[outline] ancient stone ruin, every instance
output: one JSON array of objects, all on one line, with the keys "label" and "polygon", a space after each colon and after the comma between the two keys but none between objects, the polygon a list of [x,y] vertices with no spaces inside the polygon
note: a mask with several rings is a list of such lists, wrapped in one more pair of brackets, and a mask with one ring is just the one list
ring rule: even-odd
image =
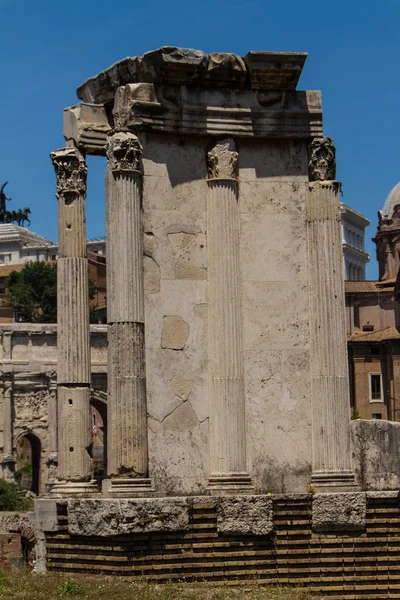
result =
[{"label": "ancient stone ruin", "polygon": [[349,412],[339,214],[339,184],[335,179],[335,151],[332,140],[323,136],[320,92],[295,91],[307,55],[251,52],[246,57],[173,48],[162,49],[122,61],[81,85],[77,92],[83,103],[64,110],[65,147],[51,154],[56,171],[59,206],[59,269],[58,378],[59,442],[59,480],[52,493],[71,494],[91,491],[88,425],[89,356],[84,203],[86,190],[86,154],[106,155],[108,314],[109,359],[108,368],[108,468],[103,493],[114,495],[290,492],[304,492],[308,485],[344,489],[354,484],[349,452]]},{"label": "ancient stone ruin", "polygon": [[[65,147],[52,153],[59,205],[57,427],[58,470],[47,499],[34,502],[39,569],[112,571],[147,578],[241,578],[250,576],[272,583],[296,582],[336,592],[335,576],[341,577],[348,539],[354,578],[358,553],[354,541],[359,535],[376,558],[366,532],[376,509],[397,504],[396,493],[359,492],[352,470],[340,222],[340,184],[336,181],[334,144],[322,131],[321,92],[296,90],[307,54],[250,52],[244,57],[168,47],[121,61],[77,88],[82,103],[64,110]],[[100,492],[92,477],[89,407],[91,383],[85,217],[86,155],[107,156],[106,189],[108,324],[107,474]],[[325,548],[337,557],[330,580],[319,567],[299,578],[297,570]]]}]

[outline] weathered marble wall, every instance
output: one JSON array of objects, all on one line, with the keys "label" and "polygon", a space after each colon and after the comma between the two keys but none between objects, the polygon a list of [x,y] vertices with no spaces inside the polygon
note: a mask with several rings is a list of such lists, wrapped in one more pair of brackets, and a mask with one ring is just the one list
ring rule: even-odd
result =
[{"label": "weathered marble wall", "polygon": [[207,140],[169,136],[146,135],[142,137],[144,178],[143,189],[145,313],[146,333],[146,354],[149,442],[149,470],[157,490],[166,493],[199,493],[206,488],[209,472],[208,425],[207,334],[207,256],[206,237],[207,217],[206,206],[207,184],[207,167],[206,162]]},{"label": "weathered marble wall", "polygon": [[[306,218],[308,185],[306,144],[301,141],[241,140],[238,144],[239,168],[240,260],[248,439],[248,462],[254,488],[258,492],[305,491],[310,480],[311,466],[311,421],[309,355]],[[206,154],[210,147],[209,139],[142,134],[144,178],[143,192],[145,275],[146,343],[150,473],[159,493],[201,493],[206,491],[209,474],[209,439],[207,308],[207,171]]]}]

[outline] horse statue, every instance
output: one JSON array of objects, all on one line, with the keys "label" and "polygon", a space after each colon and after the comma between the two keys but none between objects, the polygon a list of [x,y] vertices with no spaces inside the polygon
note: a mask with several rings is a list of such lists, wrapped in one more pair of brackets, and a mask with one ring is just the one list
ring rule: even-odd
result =
[{"label": "horse statue", "polygon": [[4,191],[4,189],[8,183],[9,182],[5,182],[2,186],[0,190],[0,222],[5,222],[5,218],[7,210],[6,209],[6,202],[11,200],[12,199],[7,197]]},{"label": "horse statue", "polygon": [[23,210],[19,209],[16,211],[12,211],[12,221],[14,221],[20,226],[24,226],[25,221],[29,221],[28,222],[30,226],[31,222],[28,216],[31,212],[30,208],[26,206]]}]

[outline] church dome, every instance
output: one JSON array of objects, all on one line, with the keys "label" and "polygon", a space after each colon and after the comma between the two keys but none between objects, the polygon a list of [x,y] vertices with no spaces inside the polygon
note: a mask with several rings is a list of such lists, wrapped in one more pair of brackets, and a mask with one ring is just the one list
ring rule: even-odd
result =
[{"label": "church dome", "polygon": [[383,218],[391,218],[393,214],[395,206],[400,204],[400,181],[393,188],[388,195],[385,201],[381,214]]}]

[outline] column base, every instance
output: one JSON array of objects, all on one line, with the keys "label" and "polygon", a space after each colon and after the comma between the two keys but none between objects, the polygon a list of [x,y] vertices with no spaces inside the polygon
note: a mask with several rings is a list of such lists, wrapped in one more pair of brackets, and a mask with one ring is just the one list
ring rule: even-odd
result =
[{"label": "column base", "polygon": [[96,481],[92,480],[87,482],[76,482],[58,481],[54,482],[49,492],[49,496],[52,498],[66,498],[72,496],[76,496],[80,497],[91,496],[94,494],[99,494],[100,492]]},{"label": "column base", "polygon": [[254,488],[251,482],[251,479],[248,473],[233,473],[231,474],[216,474],[210,476],[207,488],[211,495],[249,494],[254,494]]},{"label": "column base", "polygon": [[355,481],[355,477],[353,471],[344,471],[342,472],[315,472],[311,478],[311,483],[313,490],[317,493],[325,493],[344,492],[357,491],[359,488]]},{"label": "column base", "polygon": [[111,478],[102,480],[102,489],[103,495],[122,498],[140,497],[150,495],[154,495],[155,490],[153,486],[150,478]]}]

